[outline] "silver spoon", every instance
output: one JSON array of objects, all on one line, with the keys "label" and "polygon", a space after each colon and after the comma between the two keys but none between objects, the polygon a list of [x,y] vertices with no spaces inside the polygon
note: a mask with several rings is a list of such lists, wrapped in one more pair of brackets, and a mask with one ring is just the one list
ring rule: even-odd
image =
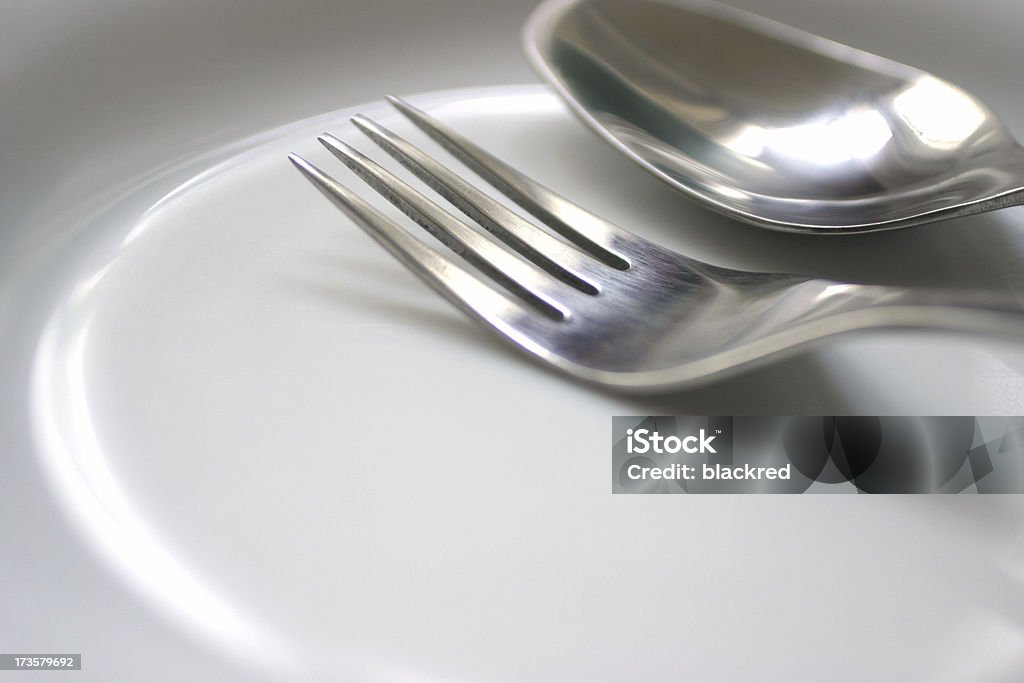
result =
[{"label": "silver spoon", "polygon": [[862,232],[902,227],[1024,204],[1024,151],[997,116],[983,103],[960,88],[931,74],[719,3],[702,0],[547,0],[536,9],[525,27],[525,48],[534,66],[602,137],[661,179],[710,208],[743,221],[780,230],[821,233]]}]

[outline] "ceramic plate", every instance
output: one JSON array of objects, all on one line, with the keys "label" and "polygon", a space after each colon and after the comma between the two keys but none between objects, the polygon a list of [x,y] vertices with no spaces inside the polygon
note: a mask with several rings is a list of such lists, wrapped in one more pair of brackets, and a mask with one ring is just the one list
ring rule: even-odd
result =
[{"label": "ceramic plate", "polygon": [[[294,150],[357,184],[313,139],[325,129],[371,152],[347,119],[358,111],[437,151],[386,105],[373,103],[286,126],[142,179],[81,226],[82,240],[51,266],[54,296],[34,349],[29,389],[32,436],[54,509],[73,532],[73,542],[148,609],[239,670],[279,679],[580,680],[674,680],[682,671],[734,680],[755,678],[766,662],[785,677],[828,677],[841,659],[852,680],[880,668],[922,678],[965,663],[958,653],[971,646],[986,654],[970,664],[985,672],[998,655],[1021,667],[1018,579],[1020,505],[1017,499],[644,497],[610,496],[610,415],[666,412],[686,407],[686,398],[637,400],[606,395],[556,376],[492,339],[402,269],[308,185],[284,158]],[[611,183],[625,161],[605,157],[548,90],[534,85],[413,96],[412,101],[580,202],[680,247],[675,197]],[[778,384],[809,362],[804,359],[736,382]],[[70,599],[82,588],[50,587]]]}]

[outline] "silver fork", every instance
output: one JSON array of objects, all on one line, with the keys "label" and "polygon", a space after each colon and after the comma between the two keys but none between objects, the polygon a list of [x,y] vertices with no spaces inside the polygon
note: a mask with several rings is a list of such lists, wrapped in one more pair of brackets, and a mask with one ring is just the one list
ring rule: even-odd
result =
[{"label": "silver fork", "polygon": [[1009,294],[913,289],[842,283],[787,274],[746,272],[706,264],[667,249],[609,223],[527,177],[412,105],[392,96],[391,103],[414,124],[484,180],[536,218],[547,230],[514,212],[394,133],[360,115],[351,120],[363,133],[488,233],[475,229],[338,138],[326,133],[317,139],[360,178],[464,260],[469,268],[416,238],[335,179],[296,154],[288,158],[324,194],[411,271],[477,321],[527,353],[574,377],[616,388],[651,392],[697,385],[766,362],[837,335],[876,328],[924,328],[1012,336],[1024,333],[1024,317],[1019,302]]}]

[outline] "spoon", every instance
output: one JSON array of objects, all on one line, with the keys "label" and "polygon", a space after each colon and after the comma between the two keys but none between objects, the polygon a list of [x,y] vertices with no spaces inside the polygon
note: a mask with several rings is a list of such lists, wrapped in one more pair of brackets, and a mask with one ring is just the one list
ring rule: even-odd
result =
[{"label": "spoon", "polygon": [[525,49],[533,65],[596,132],[650,172],[710,208],[743,221],[778,230],[820,233],[861,232],[898,228],[1024,204],[1024,151],[997,116],[983,103],[959,87],[923,71],[715,2],[704,0],[547,0],[534,11],[525,27]]}]

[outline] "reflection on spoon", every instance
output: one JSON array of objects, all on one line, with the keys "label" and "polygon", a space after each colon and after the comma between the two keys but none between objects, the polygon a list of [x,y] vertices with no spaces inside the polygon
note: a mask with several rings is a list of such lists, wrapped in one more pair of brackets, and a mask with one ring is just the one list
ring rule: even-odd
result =
[{"label": "reflection on spoon", "polygon": [[922,71],[718,3],[693,0],[548,0],[537,9],[526,27],[527,51],[534,65],[593,129],[647,170],[708,207],[747,222],[777,229],[812,232],[863,231],[896,228],[1024,203],[1024,152],[994,113],[964,90]]}]

